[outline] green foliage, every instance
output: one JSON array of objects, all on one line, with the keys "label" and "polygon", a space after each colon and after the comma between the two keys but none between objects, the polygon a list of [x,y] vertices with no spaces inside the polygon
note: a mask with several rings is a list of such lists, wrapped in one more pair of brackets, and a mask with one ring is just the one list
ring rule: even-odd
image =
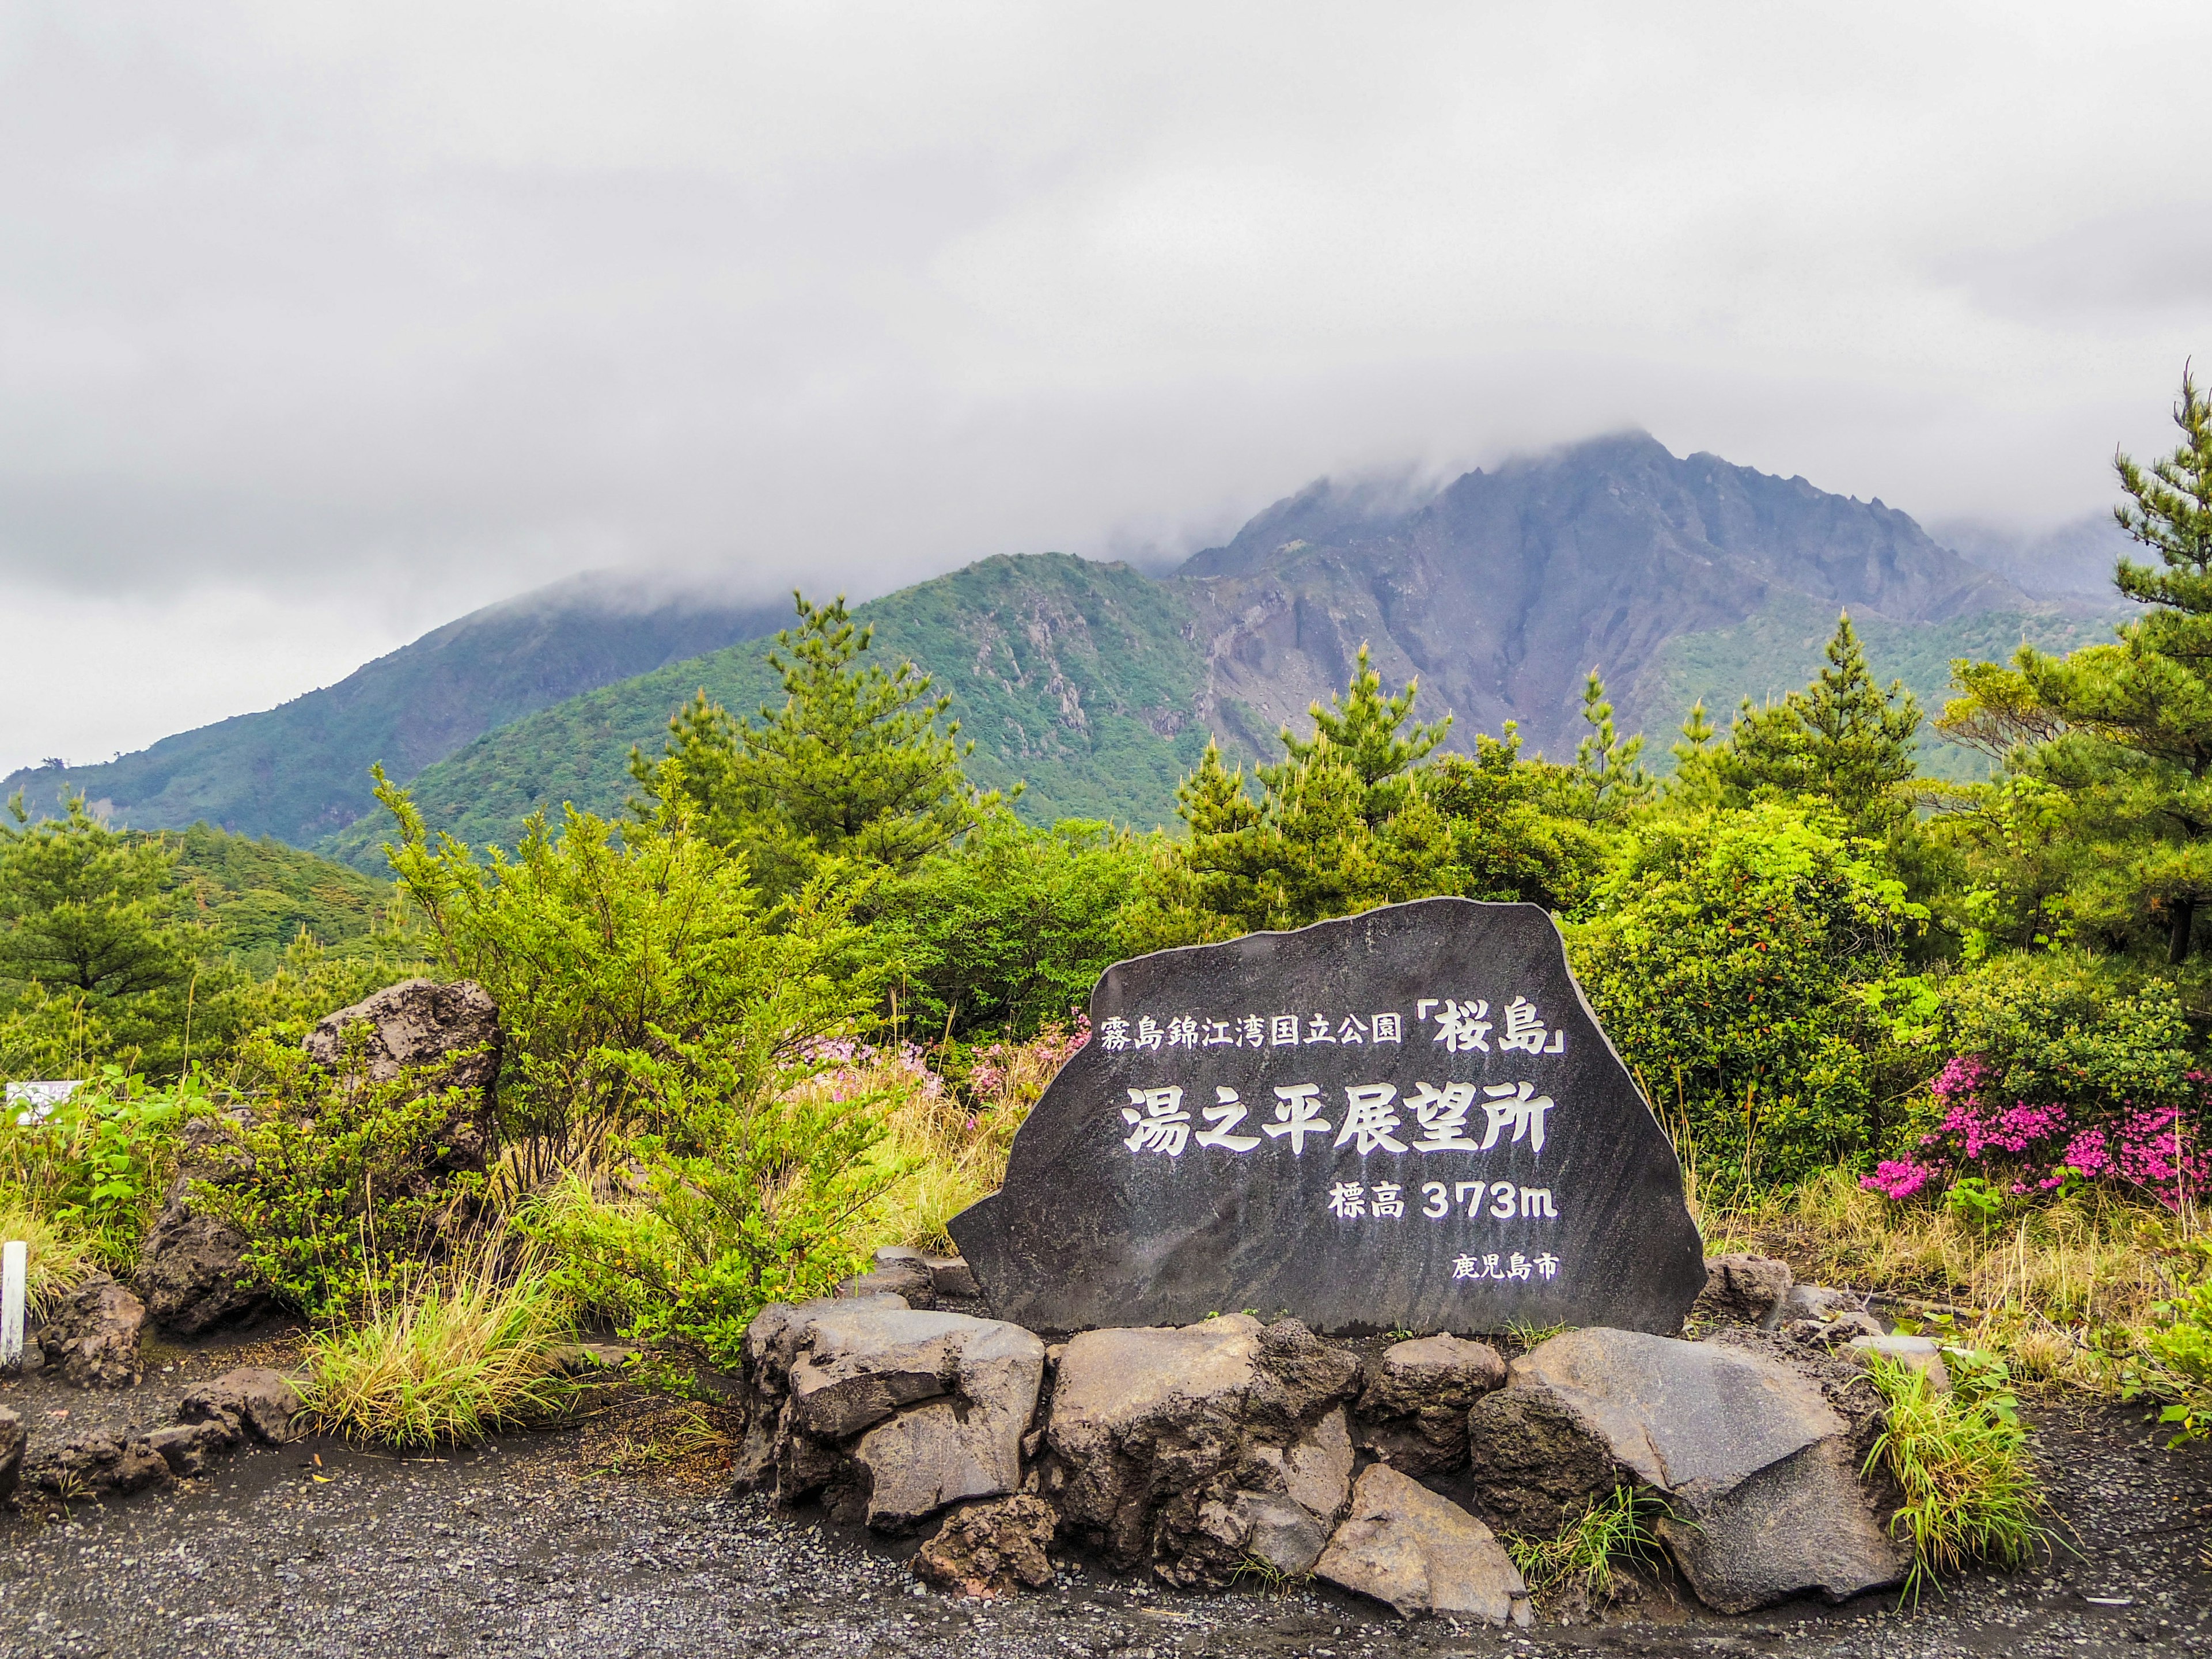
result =
[{"label": "green foliage", "polygon": [[647,822],[678,804],[698,835],[742,854],[763,891],[778,898],[802,887],[831,858],[903,873],[973,823],[984,807],[962,773],[961,762],[975,747],[957,742],[958,722],[938,729],[952,701],[948,693],[931,698],[931,678],[904,660],[893,668],[863,659],[874,631],[853,623],[842,597],[824,606],[795,595],[800,625],[779,634],[769,665],[781,676],[787,699],[780,710],[762,704],[756,721],[741,725],[702,691],[671,720],[665,755],[653,762],[634,751],[631,773],[648,799],[634,808]]},{"label": "green foliage", "polygon": [[1610,837],[1590,821],[1608,805],[1593,789],[1583,769],[1522,758],[1520,734],[1510,721],[1501,739],[1478,733],[1473,755],[1443,754],[1432,762],[1425,781],[1430,802],[1446,821],[1449,847],[1425,884],[1430,890],[1496,902],[1528,901],[1556,911],[1571,910],[1587,899],[1611,851]]},{"label": "green foliage", "polygon": [[1892,973],[1904,942],[1926,919],[1870,848],[1795,807],[1772,801],[1738,811],[1655,821],[1642,829],[1594,896],[1570,944],[1583,982],[1613,1041],[1654,1099],[1682,1115],[1710,1172],[1726,1168],[1785,1181],[1858,1157],[1881,1139],[1880,1100],[1869,1060],[1864,988]]},{"label": "green foliage", "polygon": [[1583,1514],[1551,1539],[1509,1534],[1503,1540],[1534,1597],[1550,1606],[1571,1596],[1590,1607],[1614,1601],[1619,1592],[1617,1572],[1620,1562],[1650,1565],[1655,1561],[1658,1541],[1650,1525],[1667,1510],[1663,1502],[1650,1493],[1626,1486],[1616,1489],[1607,1498],[1589,1500]]},{"label": "green foliage", "polygon": [[2129,1399],[2148,1398],[2163,1406],[2158,1421],[2172,1431],[2172,1446],[2212,1436],[2212,1240],[2199,1237],[2187,1241],[2174,1254],[2179,1264],[2166,1297],[2153,1304],[2149,1320],[2141,1334],[2142,1353],[2130,1357],[2124,1367],[2123,1396]]},{"label": "green foliage", "polygon": [[316,1321],[339,1318],[404,1290],[413,1262],[444,1255],[444,1243],[473,1212],[485,1186],[481,1174],[453,1169],[453,1132],[479,1109],[472,1091],[442,1085],[443,1067],[406,1073],[386,1083],[371,1083],[359,1068],[357,1035],[336,1075],[325,1073],[293,1050],[269,1047],[260,1060],[270,1086],[243,1123],[224,1120],[234,1168],[222,1182],[196,1182],[191,1191],[194,1206],[228,1224],[247,1240],[246,1260],[253,1279],[295,1310]]},{"label": "green foliage", "polygon": [[1756,709],[1746,697],[1724,747],[1713,757],[1722,782],[1753,799],[1809,796],[1826,800],[1856,835],[1878,836],[1905,821],[1911,805],[1900,791],[1914,774],[1914,740],[1922,720],[1917,700],[1896,681],[1885,690],[1874,680],[1849,616],[1842,616],[1826,650],[1827,664],[1804,690],[1789,693],[1780,703]]},{"label": "green foliage", "polygon": [[1085,1006],[1099,973],[1132,951],[1126,914],[1146,874],[1147,848],[1138,838],[1102,824],[1067,820],[1048,830],[1031,830],[1003,808],[992,811],[955,847],[939,853],[877,896],[873,946],[897,965],[900,1008],[913,1029],[927,1034],[995,1033],[1026,1039],[1043,1024]]},{"label": "green foliage", "polygon": [[1242,771],[1225,769],[1218,745],[1209,745],[1198,769],[1178,793],[1179,811],[1192,831],[1188,860],[1202,906],[1250,931],[1288,928],[1431,891],[1430,874],[1449,853],[1449,831],[1413,769],[1439,743],[1450,721],[1407,726],[1417,691],[1413,684],[1386,698],[1363,644],[1346,697],[1311,705],[1314,735],[1301,740],[1286,727],[1279,733],[1286,758],[1255,770],[1263,794],[1256,803],[1245,793]]},{"label": "green foliage", "polygon": [[390,884],[264,836],[257,841],[199,823],[179,833],[165,831],[157,838],[175,849],[171,877],[179,912],[204,924],[217,945],[241,958],[257,975],[266,974],[300,935],[306,933],[332,955],[374,954],[394,933],[384,916],[394,894]]},{"label": "green foliage", "polygon": [[580,1307],[615,1320],[634,1338],[678,1338],[697,1345],[717,1366],[739,1369],[745,1328],[765,1304],[825,1295],[861,1261],[853,1230],[860,1216],[907,1172],[896,1160],[878,1156],[886,1097],[869,1091],[847,1097],[793,1074],[767,1082],[714,1054],[695,1050],[666,1062],[641,1059],[638,1079],[665,1130],[625,1141],[626,1192],[604,1200],[573,1179],[529,1212],[523,1224],[562,1261],[555,1281]]},{"label": "green foliage", "polygon": [[1871,1372],[1888,1406],[1881,1431],[1869,1454],[1866,1470],[1885,1468],[1903,1490],[1905,1500],[1891,1523],[1893,1532],[1910,1538],[1915,1560],[1905,1586],[1908,1596],[1978,1562],[2017,1568],[2049,1546],[2051,1534],[2041,1519],[2047,1507],[2003,1366],[1961,1364],[1951,1393],[1937,1393],[1928,1373],[1883,1356],[1871,1356]]},{"label": "green foliage", "polygon": [[1947,708],[1942,725],[1955,736],[2002,757],[2010,767],[2065,792],[2079,812],[2073,823],[2086,844],[2075,913],[2117,928],[2158,922],[2166,936],[2167,962],[2179,966],[2191,955],[2198,902],[2212,893],[2212,404],[2185,372],[2173,416],[2184,440],[2172,454],[2144,468],[2123,453],[2115,465],[2132,504],[2116,510],[2121,526],[2158,556],[2163,569],[2121,559],[2114,579],[2121,593],[2146,610],[2119,630],[2118,641],[2053,657],[2024,646],[2009,665],[1960,664],[1957,676],[1965,694]]},{"label": "green foliage", "polygon": [[0,980],[38,983],[59,990],[75,990],[103,1007],[160,993],[179,991],[190,975],[202,942],[170,917],[167,898],[174,850],[112,830],[91,816],[82,796],[70,797],[64,819],[30,820],[20,793],[9,803],[13,823],[0,823]]},{"label": "green foliage", "polygon": [[319,1333],[309,1340],[303,1405],[327,1430],[356,1440],[411,1450],[478,1443],[493,1431],[524,1425],[557,1412],[574,1390],[562,1376],[562,1358],[574,1340],[567,1310],[533,1258],[507,1267],[488,1245],[478,1244],[435,1268],[413,1270],[393,1291],[373,1296],[357,1323]]},{"label": "green foliage", "polygon": [[[1123,565],[1048,554],[994,557],[853,609],[852,618],[874,629],[870,653],[910,661],[956,697],[951,712],[978,745],[963,767],[978,788],[1006,791],[1024,783],[1020,814],[1036,824],[1073,817],[1152,825],[1173,820],[1176,782],[1200,758],[1207,732],[1190,717],[1206,679],[1206,656],[1189,596]],[[711,702],[729,709],[755,708],[779,690],[759,642],[718,650],[572,699],[499,727],[418,774],[409,787],[430,823],[471,843],[514,846],[535,811],[557,820],[563,802],[610,817],[636,788],[626,760],[631,747],[662,748],[671,715],[703,690]],[[382,872],[381,824],[364,819],[332,836],[321,850],[363,869]]]},{"label": "green foliage", "polygon": [[102,1266],[120,1269],[131,1263],[173,1170],[178,1135],[186,1115],[206,1109],[208,1095],[197,1073],[164,1087],[110,1066],[41,1115],[23,1111],[0,1126],[0,1169],[5,1171],[4,1185],[29,1208],[84,1244]]},{"label": "green foliage", "polygon": [[1592,815],[1615,817],[1650,798],[1656,787],[1638,761],[1644,744],[1641,733],[1621,738],[1616,733],[1613,709],[1598,670],[1594,667],[1587,676],[1583,696],[1583,719],[1591,730],[1578,744],[1574,769],[1587,786]]},{"label": "green foliage", "polygon": [[481,983],[499,1006],[506,1040],[498,1093],[501,1128],[532,1184],[636,1131],[681,1135],[654,1115],[672,1087],[669,1056],[712,1055],[712,1071],[750,1099],[818,1039],[847,1030],[874,1005],[878,973],[854,965],[860,935],[848,917],[851,896],[815,883],[771,913],[749,886],[744,860],[694,834],[677,811],[625,828],[618,845],[605,822],[569,808],[558,837],[533,819],[512,857],[495,848],[486,863],[449,836],[433,843],[409,795],[380,782],[380,795],[396,817],[400,838],[389,853],[403,889],[422,917],[446,971]]}]

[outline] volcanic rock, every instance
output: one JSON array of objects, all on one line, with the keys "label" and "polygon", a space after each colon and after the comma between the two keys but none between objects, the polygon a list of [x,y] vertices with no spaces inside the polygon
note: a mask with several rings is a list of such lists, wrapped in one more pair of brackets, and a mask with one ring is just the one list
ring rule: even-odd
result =
[{"label": "volcanic rock", "polygon": [[58,1367],[64,1380],[79,1388],[132,1386],[139,1382],[142,1371],[138,1345],[146,1308],[137,1297],[106,1273],[94,1273],[70,1293],[40,1332],[39,1340],[46,1366]]},{"label": "volcanic rock", "polygon": [[1347,1589],[1387,1602],[1401,1616],[1433,1613],[1527,1626],[1533,1620],[1529,1595],[1520,1574],[1488,1527],[1464,1510],[1386,1465],[1376,1464],[1363,1472],[1352,1493],[1350,1515],[1334,1533],[1314,1569],[1316,1575]]}]

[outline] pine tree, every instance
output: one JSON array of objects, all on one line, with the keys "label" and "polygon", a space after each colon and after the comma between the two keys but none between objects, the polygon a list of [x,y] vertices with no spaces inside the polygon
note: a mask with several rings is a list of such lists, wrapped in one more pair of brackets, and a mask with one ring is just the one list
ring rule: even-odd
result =
[{"label": "pine tree", "polygon": [[1623,810],[1650,799],[1655,785],[1638,762],[1645,742],[1640,732],[1622,740],[1616,736],[1613,709],[1598,669],[1595,666],[1588,673],[1583,697],[1583,719],[1592,730],[1578,743],[1575,767],[1589,788],[1593,817],[1618,817]]},{"label": "pine tree", "polygon": [[1228,770],[1213,744],[1178,792],[1179,811],[1194,832],[1186,860],[1202,904],[1250,929],[1290,927],[1415,895],[1449,845],[1449,826],[1424,793],[1416,769],[1440,743],[1451,721],[1409,725],[1418,684],[1386,697],[1363,643],[1345,696],[1309,708],[1316,727],[1309,738],[1282,729],[1285,760],[1255,769],[1261,799],[1247,794],[1242,769]]},{"label": "pine tree", "polygon": [[1855,833],[1879,836],[1910,817],[1911,806],[1900,787],[1915,775],[1914,743],[1922,718],[1917,700],[1895,680],[1885,690],[1874,680],[1848,614],[1841,616],[1825,652],[1827,665],[1802,691],[1790,693],[1781,703],[1758,709],[1745,699],[1716,764],[1724,782],[1750,796],[1808,795],[1824,797],[1840,811]]},{"label": "pine tree", "polygon": [[961,763],[975,745],[958,742],[957,720],[939,725],[952,703],[949,693],[931,696],[932,679],[907,660],[892,669],[864,659],[873,632],[852,622],[842,595],[823,606],[795,593],[799,625],[779,633],[769,662],[781,677],[787,701],[780,710],[763,705],[755,721],[741,725],[702,692],[671,720],[665,755],[653,762],[634,750],[630,769],[648,799],[635,805],[641,814],[680,809],[708,840],[747,854],[757,884],[772,896],[794,891],[824,859],[841,858],[903,873],[967,829],[998,797],[978,795],[965,778]]},{"label": "pine tree", "polygon": [[51,990],[78,992],[100,1004],[180,988],[189,976],[203,941],[198,930],[174,920],[167,891],[176,854],[163,842],[135,840],[93,817],[81,793],[66,798],[64,817],[31,822],[19,791],[8,805],[13,824],[0,823],[0,981],[35,982]]},{"label": "pine tree", "polygon": [[2168,962],[2179,965],[2191,954],[2197,912],[2212,889],[2212,404],[2185,368],[2180,397],[2172,413],[2183,440],[2172,453],[2146,467],[2117,452],[2114,468],[2130,502],[2115,509],[2118,522],[2136,543],[2158,555],[2157,567],[2122,557],[2114,574],[2118,591],[2147,610],[2119,630],[2118,641],[2054,658],[2024,647],[2009,666],[1961,664],[1957,675],[1966,694],[1945,709],[1944,728],[1956,738],[2003,755],[2016,769],[2061,787],[2087,808],[2079,821],[2093,826],[2102,853],[2085,861],[2082,895],[2092,912],[2162,911]]}]

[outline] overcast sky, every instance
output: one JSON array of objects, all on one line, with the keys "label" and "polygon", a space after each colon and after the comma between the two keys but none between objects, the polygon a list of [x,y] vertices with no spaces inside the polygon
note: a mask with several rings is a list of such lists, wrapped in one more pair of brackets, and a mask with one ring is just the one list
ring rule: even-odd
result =
[{"label": "overcast sky", "polygon": [[82,762],[308,690],[471,607],[586,567],[697,567],[763,593],[794,580],[872,593],[992,553],[1056,549],[1095,555],[1199,546],[1316,475],[1407,465],[1455,469],[1620,425],[1920,514],[2049,524],[2104,505],[2114,443],[2155,450],[2184,357],[2212,349],[2212,185],[2193,137],[2212,14],[2204,5],[1306,5],[658,3],[139,5],[9,0],[0,30],[0,770],[50,754]]}]

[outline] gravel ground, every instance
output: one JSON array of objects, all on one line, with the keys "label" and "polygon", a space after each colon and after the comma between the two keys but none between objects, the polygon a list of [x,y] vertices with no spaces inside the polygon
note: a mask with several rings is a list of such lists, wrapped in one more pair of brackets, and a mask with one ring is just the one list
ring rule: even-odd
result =
[{"label": "gravel ground", "polygon": [[1188,1655],[1636,1654],[2039,1655],[2212,1651],[2212,1448],[2160,1449],[2135,1413],[2106,1408],[2042,1417],[2039,1437],[2057,1502],[2080,1537],[2039,1571],[1969,1579],[1902,1613],[1887,1596],[1837,1608],[1800,1605],[1735,1620],[1692,1610],[1657,1583],[1604,1621],[1515,1632],[1393,1619],[1385,1610],[1319,1590],[1183,1596],[1073,1562],[1053,1589],[1007,1603],[964,1603],[916,1587],[898,1550],[724,1491],[720,1476],[652,1452],[653,1402],[633,1400],[579,1430],[516,1437],[473,1453],[412,1461],[372,1455],[323,1439],[239,1454],[168,1492],[12,1521],[0,1559],[0,1654],[242,1656],[569,1654],[611,1659],[644,1655],[1076,1656],[1148,1659]]}]

